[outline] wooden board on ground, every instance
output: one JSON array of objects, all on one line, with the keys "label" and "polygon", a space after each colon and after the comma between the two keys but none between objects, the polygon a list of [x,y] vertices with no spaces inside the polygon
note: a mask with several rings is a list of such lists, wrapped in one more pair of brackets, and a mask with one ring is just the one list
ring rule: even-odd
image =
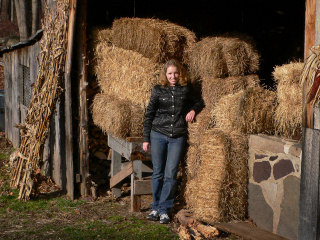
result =
[{"label": "wooden board on ground", "polygon": [[233,222],[231,223],[219,223],[215,225],[216,228],[222,231],[229,232],[249,240],[286,240],[288,239],[259,228],[248,222]]},{"label": "wooden board on ground", "polygon": [[135,180],[134,183],[134,195],[145,195],[152,194],[152,180]]}]

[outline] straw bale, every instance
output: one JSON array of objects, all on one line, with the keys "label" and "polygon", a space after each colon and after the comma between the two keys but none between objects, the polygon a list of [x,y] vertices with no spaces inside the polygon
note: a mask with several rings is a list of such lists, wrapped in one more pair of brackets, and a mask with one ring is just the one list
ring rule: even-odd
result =
[{"label": "straw bale", "polygon": [[112,27],[113,33],[113,41],[116,46],[129,50],[133,50],[154,61],[163,63],[169,59],[175,58],[183,62],[187,62],[187,57],[191,47],[196,41],[196,37],[193,32],[179,25],[167,21],[151,18],[122,18],[114,20]]},{"label": "straw bale", "polygon": [[274,130],[274,119],[273,117],[276,105],[275,93],[261,87],[255,87],[242,90],[237,93],[224,96],[220,100],[213,111],[213,113],[215,120],[216,126],[222,129],[226,132],[230,132],[235,131],[249,134],[258,133],[272,133]]},{"label": "straw bale", "polygon": [[97,45],[96,50],[97,63],[95,67],[95,72],[97,76],[98,82],[103,92],[109,95],[116,95],[119,99],[129,101],[144,108],[146,107],[150,97],[152,88],[158,81],[159,69],[160,69],[158,65],[151,62],[151,60],[144,57],[140,54],[133,51],[123,49],[115,47],[111,47],[102,42]]},{"label": "straw bale", "polygon": [[188,141],[190,145],[197,144],[199,144],[200,138],[203,133],[208,129],[212,128],[213,127],[213,123],[211,120],[211,115],[212,115],[208,108],[204,108],[196,117],[195,121],[188,123],[188,127],[189,137]]},{"label": "straw bale", "polygon": [[202,137],[200,145],[200,159],[201,163],[198,169],[198,172],[194,180],[187,184],[187,189],[186,194],[192,193],[194,196],[188,196],[187,204],[192,207],[195,217],[200,220],[208,222],[212,222],[219,221],[221,217],[220,203],[222,183],[226,175],[226,167],[228,159],[229,147],[229,142],[225,135],[222,131],[215,129],[209,129]]},{"label": "straw bale", "polygon": [[241,134],[233,133],[228,135],[230,142],[230,150],[229,159],[227,167],[226,176],[222,185],[220,203],[221,214],[221,218],[225,221],[238,220],[242,220],[246,218],[247,208],[247,202],[248,168],[248,136]]},{"label": "straw bale", "polygon": [[190,51],[189,58],[189,64],[191,75],[202,77],[221,77],[245,75],[256,73],[259,68],[259,56],[253,45],[248,42],[236,37],[207,37],[193,45]]},{"label": "straw bale", "polygon": [[138,106],[134,106],[127,101],[120,100],[113,96],[104,94],[97,94],[94,98],[92,105],[92,115],[94,124],[102,129],[104,133],[109,133],[115,136],[115,137],[124,138],[128,136],[142,136],[144,111]]},{"label": "straw bale", "polygon": [[109,44],[107,45],[112,45],[112,29],[110,28],[93,28],[91,31],[89,38],[91,44],[94,46],[102,42]]},{"label": "straw bale", "polygon": [[258,75],[252,74],[253,75],[242,76],[238,76],[223,78],[208,77],[204,77],[202,81],[202,95],[207,108],[212,110],[221,97],[226,95],[235,93],[241,90],[243,90],[251,87],[255,87],[259,85],[259,79]]},{"label": "straw bale", "polygon": [[189,145],[188,150],[186,156],[186,165],[187,175],[187,179],[190,180],[196,176],[198,169],[200,165],[200,151],[199,144]]},{"label": "straw bale", "polygon": [[280,84],[280,83],[288,85],[292,83],[299,83],[301,75],[303,70],[304,64],[303,62],[290,62],[289,64],[285,64],[280,66],[276,66],[272,74],[273,74],[274,80]]}]

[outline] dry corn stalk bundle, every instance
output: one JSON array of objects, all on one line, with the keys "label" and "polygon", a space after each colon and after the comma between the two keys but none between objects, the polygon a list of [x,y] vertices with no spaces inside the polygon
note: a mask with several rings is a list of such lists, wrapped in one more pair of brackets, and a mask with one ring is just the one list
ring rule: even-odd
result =
[{"label": "dry corn stalk bundle", "polygon": [[267,133],[271,134],[274,130],[274,113],[276,106],[276,102],[275,93],[261,87],[255,87],[240,91],[237,93],[227,95],[221,98],[213,111],[213,115],[217,127],[228,133],[235,131],[236,132],[240,132],[248,134],[259,133]]},{"label": "dry corn stalk bundle", "polygon": [[144,57],[140,54],[136,52],[119,48],[113,46],[111,47],[104,42],[100,42],[97,46],[95,51],[96,57],[95,73],[96,73],[99,85],[104,93],[110,95],[116,95],[119,99],[128,101],[138,105],[144,108],[146,107],[150,97],[152,88],[158,81],[159,70],[159,66],[151,61],[151,60]]},{"label": "dry corn stalk bundle", "polygon": [[275,130],[277,134],[283,137],[297,139],[301,138],[302,116],[302,87],[299,83],[303,68],[304,64],[300,62],[291,62],[291,63],[280,66],[275,67],[273,74],[274,78],[278,83],[276,92],[277,96],[278,103],[277,107],[275,111]]},{"label": "dry corn stalk bundle", "polygon": [[193,32],[181,26],[167,21],[150,18],[122,18],[114,20],[112,27],[113,35],[113,43],[117,46],[126,49],[138,52],[144,56],[151,59],[155,62],[164,62],[169,59],[175,58],[183,62],[187,62],[187,57],[191,47],[196,41],[196,37]]},{"label": "dry corn stalk bundle", "polygon": [[205,77],[202,80],[202,95],[207,108],[213,110],[215,106],[222,96],[235,93],[248,88],[258,86],[260,81],[258,76],[254,74],[250,75],[229,77],[225,78]]},{"label": "dry corn stalk bundle", "polygon": [[28,200],[32,190],[36,174],[39,172],[41,156],[44,143],[48,133],[50,119],[54,111],[55,104],[59,94],[64,67],[66,51],[67,37],[68,9],[69,1],[65,0],[59,0],[57,3],[57,9],[55,14],[51,13],[47,7],[45,11],[46,18],[43,19],[43,26],[44,34],[40,42],[40,50],[39,70],[35,85],[33,89],[31,101],[27,116],[24,123],[21,127],[21,143],[17,153],[14,155],[13,166],[11,174],[11,186],[16,187],[20,186],[19,199]]},{"label": "dry corn stalk bundle", "polygon": [[123,138],[130,136],[142,136],[143,126],[144,111],[141,107],[135,106],[131,104],[126,101],[117,99],[116,97],[104,94],[97,94],[93,100],[92,109],[92,114],[93,122],[98,126],[106,133],[110,133],[116,137]]},{"label": "dry corn stalk bundle", "polygon": [[221,218],[225,221],[238,220],[242,220],[246,218],[247,208],[247,197],[248,175],[248,137],[242,134],[238,134],[233,132],[233,133],[228,135],[230,143],[230,148],[228,165],[226,167],[227,169],[224,181],[222,185],[220,203],[221,214]]},{"label": "dry corn stalk bundle", "polygon": [[188,64],[190,68],[191,75],[198,77],[214,77],[223,78],[229,76],[236,76],[256,73],[259,68],[259,55],[253,46],[247,42],[235,37],[207,37],[193,45],[190,51]]},{"label": "dry corn stalk bundle", "polygon": [[228,153],[229,155],[230,144],[226,136],[222,131],[215,129],[210,129],[202,137],[200,145],[200,155],[201,163],[198,169],[198,172],[195,178],[191,181],[187,183],[187,189],[186,194],[192,193],[193,195],[186,199],[188,206],[191,206],[195,217],[200,220],[210,223],[216,222],[221,220],[221,205],[220,207],[221,190],[224,179],[226,175],[226,169],[229,159]]}]

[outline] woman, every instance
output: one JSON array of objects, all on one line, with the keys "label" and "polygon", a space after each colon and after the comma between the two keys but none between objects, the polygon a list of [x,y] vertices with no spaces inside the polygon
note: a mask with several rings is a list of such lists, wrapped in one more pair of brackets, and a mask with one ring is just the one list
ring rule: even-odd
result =
[{"label": "woman", "polygon": [[188,130],[187,129],[187,122],[193,121],[196,114],[200,112],[204,106],[203,100],[199,97],[193,94],[191,86],[187,84],[187,78],[185,70],[179,62],[175,60],[169,60],[164,66],[160,76],[160,85],[157,85],[153,88],[145,116],[143,139],[143,147],[144,151],[148,151],[151,146],[151,151],[153,167],[152,183],[153,201],[151,206],[152,210],[147,219],[156,221],[160,219],[160,223],[167,223],[170,221],[169,214],[170,210],[173,206],[175,194],[176,182],[176,178],[180,159],[184,156]]}]

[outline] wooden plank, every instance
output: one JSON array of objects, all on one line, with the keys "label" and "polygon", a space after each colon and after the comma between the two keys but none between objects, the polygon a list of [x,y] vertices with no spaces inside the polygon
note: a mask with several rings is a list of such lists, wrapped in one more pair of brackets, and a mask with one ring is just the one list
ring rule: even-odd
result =
[{"label": "wooden plank", "polygon": [[77,38],[78,46],[81,52],[80,56],[82,57],[78,59],[80,72],[79,95],[80,100],[79,107],[80,121],[79,132],[80,136],[79,143],[79,151],[80,169],[80,173],[82,177],[82,181],[80,184],[80,192],[81,196],[86,196],[89,194],[89,190],[88,185],[86,180],[89,175],[89,160],[88,137],[88,116],[87,93],[87,84],[88,86],[87,77],[87,60],[88,62],[86,51],[87,53],[86,38],[86,27],[87,1],[83,0],[79,5],[78,14],[79,18],[77,26],[80,35],[81,36]]},{"label": "wooden plank", "polygon": [[127,177],[131,175],[133,172],[133,165],[131,161],[130,163],[119,172],[115,174],[115,175],[110,178],[110,188],[113,188],[115,186]]},{"label": "wooden plank", "polygon": [[20,124],[20,94],[19,81],[22,77],[22,73],[21,71],[18,52],[13,52],[12,57],[13,57],[12,66],[12,73],[12,97],[11,101],[12,105],[12,143],[14,148],[18,148],[20,144],[20,133],[19,129],[15,127],[18,124]]},{"label": "wooden plank", "polygon": [[12,141],[11,127],[10,126],[12,122],[11,119],[11,100],[12,84],[12,80],[11,69],[12,71],[11,65],[12,63],[11,58],[11,54],[5,54],[4,57],[4,76],[5,80],[4,84],[5,104],[5,130],[6,138],[11,141]]},{"label": "wooden plank", "polygon": [[310,48],[314,45],[315,41],[315,24],[316,4],[316,0],[306,0],[305,22],[305,48],[304,52],[305,58],[308,56]]},{"label": "wooden plank", "polygon": [[145,195],[152,194],[152,180],[135,180],[134,183],[134,190],[133,194],[136,195]]},{"label": "wooden plank", "polygon": [[288,239],[259,228],[248,222],[233,222],[231,223],[218,223],[213,226],[217,228],[220,230],[231,233],[235,234],[249,240],[286,240]]},{"label": "wooden plank", "polygon": [[77,0],[70,0],[69,11],[68,37],[68,41],[66,58],[65,77],[65,127],[66,138],[65,142],[66,154],[66,176],[67,184],[66,182],[67,195],[72,199],[74,199],[74,173],[73,150],[73,143],[72,120],[72,101],[71,86],[72,88],[71,79],[72,61],[74,41],[74,32],[75,26],[76,12]]},{"label": "wooden plank", "polygon": [[135,186],[135,181],[137,180],[141,180],[142,178],[142,161],[140,160],[136,160],[134,161],[133,162],[133,172],[131,175],[131,211],[134,212],[139,212],[141,208],[141,197],[140,195],[136,195],[134,194],[135,190],[134,188]]},{"label": "wooden plank", "polygon": [[142,142],[143,141],[143,137],[126,137],[126,141],[131,142]]},{"label": "wooden plank", "polygon": [[142,143],[140,142],[129,142],[124,139],[122,139],[116,138],[109,134],[108,135],[108,146],[113,149],[124,157],[129,160],[132,160],[131,155],[131,154],[135,152],[138,153],[143,151],[142,148]]},{"label": "wooden plank", "polygon": [[[111,166],[111,177],[115,176],[120,170],[121,172],[121,155],[119,153],[112,149]],[[112,192],[115,197],[120,197],[121,195],[121,189],[119,188],[114,187],[113,189],[112,187]]]},{"label": "wooden plank", "polygon": [[319,170],[320,148],[320,131],[315,129],[303,128],[303,139],[302,154],[301,171],[300,194],[300,201],[299,224],[299,239],[319,239],[319,205]]}]

